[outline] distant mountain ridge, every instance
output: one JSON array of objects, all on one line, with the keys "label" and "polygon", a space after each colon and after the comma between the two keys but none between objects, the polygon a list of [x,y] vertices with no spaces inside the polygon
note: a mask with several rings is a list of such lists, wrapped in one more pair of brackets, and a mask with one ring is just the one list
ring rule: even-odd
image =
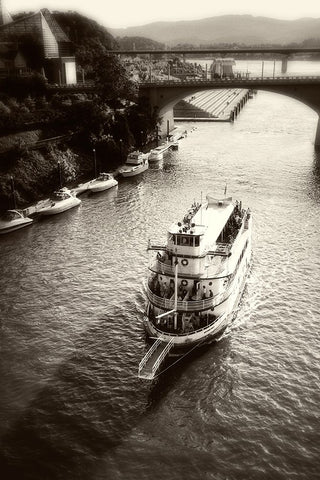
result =
[{"label": "distant mountain ridge", "polygon": [[282,20],[260,16],[256,17],[251,15],[226,15],[191,21],[157,22],[139,26],[130,27],[119,29],[108,29],[113,36],[120,37],[146,37],[158,42],[164,43],[170,46],[181,44],[192,44],[196,46],[215,43],[219,44],[224,43],[235,43],[248,45],[271,44],[275,44],[284,45],[292,43],[300,43],[309,39],[318,39],[320,45],[320,18],[303,18],[296,20]]}]

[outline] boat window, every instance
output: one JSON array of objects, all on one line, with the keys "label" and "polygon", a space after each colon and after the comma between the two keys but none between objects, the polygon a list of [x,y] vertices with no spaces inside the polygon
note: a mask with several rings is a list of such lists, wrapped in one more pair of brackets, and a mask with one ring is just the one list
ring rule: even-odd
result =
[{"label": "boat window", "polygon": [[16,220],[14,219],[22,218],[22,215],[18,213],[19,212],[12,210],[8,210],[10,211],[5,212],[1,217],[2,220],[7,221]]},{"label": "boat window", "polygon": [[198,247],[200,243],[200,237],[198,236],[193,237],[193,236],[178,235],[174,235],[173,240],[175,245],[186,246],[194,246]]}]

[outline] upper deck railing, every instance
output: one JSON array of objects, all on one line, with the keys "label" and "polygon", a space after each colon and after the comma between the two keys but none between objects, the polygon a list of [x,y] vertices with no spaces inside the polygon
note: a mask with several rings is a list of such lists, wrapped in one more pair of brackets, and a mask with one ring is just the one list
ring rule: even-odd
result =
[{"label": "upper deck railing", "polygon": [[[221,303],[228,297],[229,293],[225,291],[212,297],[207,298],[202,300],[187,300],[177,301],[177,310],[179,311],[190,312],[206,310],[214,307]],[[151,303],[159,308],[170,310],[175,309],[175,300],[170,298],[169,299],[160,297],[151,291],[149,285],[145,284],[146,292],[148,298]]]}]

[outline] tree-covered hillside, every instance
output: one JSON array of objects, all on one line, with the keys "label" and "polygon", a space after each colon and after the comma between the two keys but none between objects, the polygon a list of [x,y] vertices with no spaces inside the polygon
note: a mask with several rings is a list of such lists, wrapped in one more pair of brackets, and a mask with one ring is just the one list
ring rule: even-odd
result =
[{"label": "tree-covered hillside", "polygon": [[137,36],[130,37],[126,36],[124,37],[117,37],[116,40],[120,50],[124,50],[135,49],[137,50],[146,49],[154,50],[159,49],[164,49],[166,44],[159,42],[155,41],[149,38]]},{"label": "tree-covered hillside", "polygon": [[110,50],[118,48],[118,45],[116,41],[106,28],[100,25],[95,21],[76,12],[54,12],[54,16],[57,21],[63,30],[68,36],[75,46],[75,54],[77,63],[87,74],[91,72],[93,63],[95,63],[96,59],[104,55]]}]

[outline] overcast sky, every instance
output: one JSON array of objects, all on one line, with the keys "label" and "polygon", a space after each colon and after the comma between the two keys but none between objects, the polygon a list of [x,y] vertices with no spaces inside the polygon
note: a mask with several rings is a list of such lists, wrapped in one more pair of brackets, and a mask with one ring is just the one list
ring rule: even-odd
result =
[{"label": "overcast sky", "polygon": [[31,11],[46,7],[52,10],[74,10],[96,20],[104,26],[114,28],[145,24],[157,21],[190,20],[228,14],[251,14],[257,16],[265,16],[282,19],[295,19],[303,17],[320,17],[320,0],[224,0],[217,2],[212,0],[92,0],[0,0],[5,5],[10,14],[19,11]]}]

